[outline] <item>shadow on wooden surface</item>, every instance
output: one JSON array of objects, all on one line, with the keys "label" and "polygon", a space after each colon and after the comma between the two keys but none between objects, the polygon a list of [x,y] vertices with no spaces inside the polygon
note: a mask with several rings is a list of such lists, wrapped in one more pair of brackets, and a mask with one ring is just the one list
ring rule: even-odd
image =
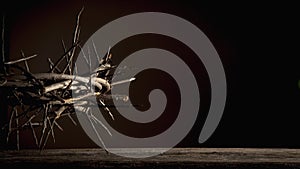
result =
[{"label": "shadow on wooden surface", "polygon": [[[4,151],[0,151],[0,168],[32,168],[53,168],[57,169],[61,168],[65,169],[74,168],[145,168],[153,169],[170,168],[278,168],[282,169],[287,168],[300,168],[300,149],[260,149],[238,148],[174,148],[167,152],[157,156],[149,158],[136,159],[117,156],[113,154],[107,154],[103,149],[52,149],[40,151],[36,150],[30,150],[12,151],[8,150]],[[133,153],[132,149],[119,149],[118,151],[125,153]],[[139,149],[139,152],[156,151],[156,149]]]}]

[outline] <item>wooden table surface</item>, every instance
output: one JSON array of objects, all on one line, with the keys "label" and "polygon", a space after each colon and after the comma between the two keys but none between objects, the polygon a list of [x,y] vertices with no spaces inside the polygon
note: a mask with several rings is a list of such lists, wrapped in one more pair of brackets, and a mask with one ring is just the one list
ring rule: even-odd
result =
[{"label": "wooden table surface", "polygon": [[[300,168],[300,149],[265,149],[243,148],[174,148],[160,155],[154,157],[138,159],[127,158],[105,153],[102,149],[50,149],[41,151],[37,150],[22,150],[18,151],[6,150],[0,150],[0,169],[7,168],[51,168],[55,169],[64,168],[127,168],[147,168],[151,169],[172,168],[278,168],[282,169],[287,168]],[[128,149],[120,149],[119,151],[125,154],[128,153],[137,153]],[[156,149],[139,149],[139,152],[156,151]]]}]

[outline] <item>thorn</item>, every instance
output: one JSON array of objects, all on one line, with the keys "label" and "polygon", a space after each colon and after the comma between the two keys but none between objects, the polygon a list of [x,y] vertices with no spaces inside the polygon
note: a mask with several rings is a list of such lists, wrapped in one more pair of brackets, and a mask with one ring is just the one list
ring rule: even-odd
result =
[{"label": "thorn", "polygon": [[6,140],[8,144],[9,140],[9,137],[11,133],[12,129],[12,124],[13,118],[15,114],[15,107],[13,107],[11,113],[10,119],[8,127],[9,127],[7,136],[7,140]]},{"label": "thorn", "polygon": [[100,102],[103,107],[104,105],[104,108],[109,114],[112,119],[113,120],[114,120],[114,116],[113,115],[110,111],[106,106],[104,102],[101,100],[98,101]]},{"label": "thorn", "polygon": [[[19,134],[19,118],[16,118],[16,122],[17,133],[16,137],[17,145],[17,150],[20,150]],[[18,112],[16,108],[15,109],[15,113],[16,117],[18,116]]]},{"label": "thorn", "polygon": [[95,44],[92,38],[92,43],[94,51],[96,55],[97,59],[100,65],[100,58],[97,52]]},{"label": "thorn", "polygon": [[77,124],[73,118],[72,118],[71,114],[68,114],[69,119],[70,119],[75,126],[77,126]]},{"label": "thorn", "polygon": [[95,122],[100,124],[107,132],[111,137],[112,135],[111,133],[106,126],[97,118],[92,114],[91,113],[91,117],[94,121],[95,119]]},{"label": "thorn", "polygon": [[122,84],[130,82],[136,80],[136,78],[132,78],[124,80],[123,80],[112,83],[111,86]]},{"label": "thorn", "polygon": [[33,58],[37,56],[37,54],[34,54],[34,55],[20,59],[13,61],[6,62],[3,64],[9,65],[14,64],[28,60]]},{"label": "thorn", "polygon": [[108,56],[110,54],[111,46],[109,46],[107,53]]},{"label": "thorn", "polygon": [[[27,60],[24,60],[24,63],[27,71],[30,72],[30,71]],[[24,53],[21,49],[21,54],[23,58],[26,58]]]},{"label": "thorn", "polygon": [[[52,127],[48,130],[52,132],[51,133],[54,143],[55,143],[55,140],[54,131]],[[49,126],[51,126],[51,122],[48,116],[47,119],[47,120],[49,124]]]},{"label": "thorn", "polygon": [[55,121],[54,120],[54,124],[57,126],[59,130],[63,131],[63,128]]},{"label": "thorn", "polygon": [[41,148],[42,143],[46,128],[47,128],[47,119],[48,109],[48,105],[43,106],[45,107],[44,116],[43,127],[42,134],[40,138],[39,145],[40,150]]},{"label": "thorn", "polygon": [[32,132],[35,142],[35,143],[38,148],[38,140],[34,129],[31,121],[29,122]]},{"label": "thorn", "polygon": [[90,124],[91,124],[94,131],[95,132],[98,139],[101,143],[102,144],[104,149],[106,149],[106,147],[103,141],[95,127],[92,121],[88,115],[87,117],[90,122]]}]

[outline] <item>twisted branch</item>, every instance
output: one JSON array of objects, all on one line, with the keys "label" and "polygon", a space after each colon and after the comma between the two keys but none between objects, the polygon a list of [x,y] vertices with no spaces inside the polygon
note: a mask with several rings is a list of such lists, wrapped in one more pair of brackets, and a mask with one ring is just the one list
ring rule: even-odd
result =
[{"label": "twisted branch", "polygon": [[[88,48],[88,56],[83,55],[91,71],[86,76],[78,76],[76,64],[74,64],[74,70],[75,74],[72,74],[72,65],[74,62],[74,56],[77,49],[81,49],[79,43],[80,25],[80,18],[84,9],[83,7],[77,15],[71,48],[67,49],[62,39],[63,53],[59,59],[55,62],[48,58],[49,66],[49,71],[46,73],[31,73],[29,61],[37,56],[37,54],[26,57],[23,51],[21,51],[21,58],[13,61],[6,62],[4,58],[4,44],[2,47],[3,62],[5,67],[18,70],[19,74],[5,73],[0,75],[0,90],[7,90],[9,94],[7,98],[11,112],[9,122],[2,128],[7,129],[7,142],[15,135],[17,149],[20,149],[20,132],[27,129],[31,130],[35,143],[38,148],[43,149],[47,144],[48,141],[51,136],[55,143],[55,127],[62,131],[64,130],[57,120],[66,118],[70,119],[74,125],[77,125],[76,120],[72,119],[76,109],[85,114],[89,120],[90,124],[101,144],[105,147],[105,144],[102,139],[100,134],[96,129],[95,125],[101,125],[110,136],[111,134],[107,128],[96,116],[90,109],[91,106],[96,106],[102,108],[113,119],[115,118],[109,109],[110,105],[106,105],[105,100],[111,99],[128,100],[128,96],[118,95],[112,95],[108,92],[111,90],[112,85],[119,85],[124,83],[131,82],[134,78],[124,80],[111,84],[111,75],[108,73],[115,67],[111,65],[112,55],[109,50],[105,56],[100,59],[96,47],[93,41],[93,49],[99,61],[99,66],[92,71],[90,51]],[[2,40],[4,43],[4,29],[2,29]],[[79,94],[75,97],[72,97],[72,92]],[[97,100],[90,99],[96,97]],[[64,119],[59,121],[63,123]],[[67,63],[64,65],[61,63]]]}]

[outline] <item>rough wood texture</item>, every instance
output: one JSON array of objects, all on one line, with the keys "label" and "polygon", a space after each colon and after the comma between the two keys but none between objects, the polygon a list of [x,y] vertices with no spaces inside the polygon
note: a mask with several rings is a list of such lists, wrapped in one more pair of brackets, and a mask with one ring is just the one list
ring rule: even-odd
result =
[{"label": "rough wood texture", "polygon": [[[106,154],[102,149],[55,149],[39,151],[35,150],[7,151],[0,151],[0,168],[64,168],[145,168],[281,168],[300,168],[300,150],[296,149],[258,149],[236,148],[175,148],[161,155],[144,159],[133,159],[121,157],[111,154]],[[131,153],[133,152],[122,148],[121,153]],[[151,151],[155,151],[155,149],[142,149],[143,152]]]}]

